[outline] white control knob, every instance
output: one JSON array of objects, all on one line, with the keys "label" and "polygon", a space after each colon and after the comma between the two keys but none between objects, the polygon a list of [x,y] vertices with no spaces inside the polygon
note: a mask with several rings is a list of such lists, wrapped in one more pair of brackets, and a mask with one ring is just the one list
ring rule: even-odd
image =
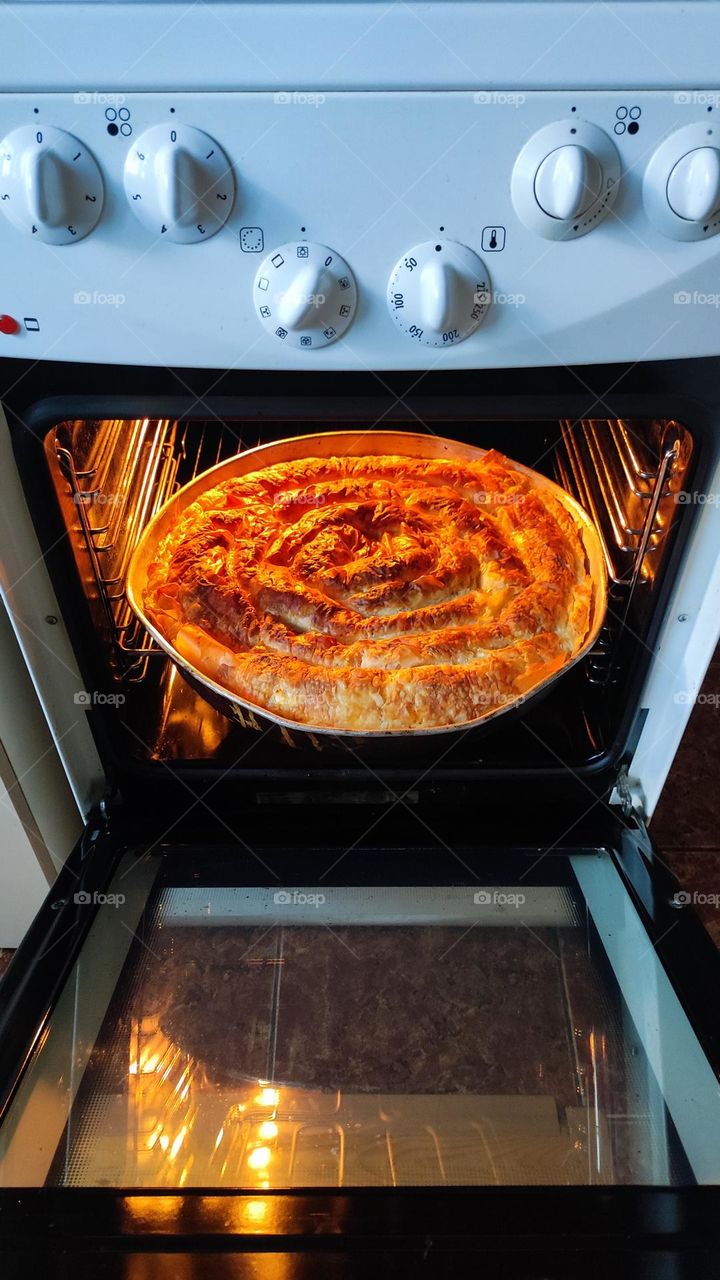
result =
[{"label": "white control knob", "polygon": [[704,146],[696,149],[686,154],[676,163],[669,176],[667,187],[667,200],[673,212],[685,220],[697,223],[704,222],[720,206],[720,152],[717,148]]},{"label": "white control knob", "polygon": [[610,209],[619,188],[621,168],[617,150],[607,134],[595,125],[574,117],[568,121],[559,121],[544,127],[531,137],[518,155],[511,178],[511,193],[514,207],[521,221],[530,229],[548,239],[572,239],[583,235],[598,226]]},{"label": "white control knob", "polygon": [[490,303],[490,286],[488,274],[481,260],[470,248],[457,242],[445,240],[439,242],[431,241],[415,246],[398,260],[389,279],[387,299],[389,311],[401,331],[411,340],[427,346],[450,347],[470,336],[483,321]]},{"label": "white control knob", "polygon": [[643,180],[643,201],[647,215],[656,228],[669,238],[685,241],[699,240],[720,231],[720,143],[712,145],[716,130],[705,122],[696,121],[672,133],[662,141],[648,163]]},{"label": "white control knob", "polygon": [[142,134],[128,152],[124,172],[125,191],[131,208],[141,222],[158,236],[181,243],[201,242],[213,236],[224,224],[232,209],[235,196],[235,184],[230,162],[220,146],[208,135],[193,127],[178,123],[155,126]]},{"label": "white control knob", "polygon": [[539,205],[549,216],[566,221],[576,218],[598,198],[602,183],[602,169],[595,156],[584,147],[573,144],[559,147],[542,161],[535,176],[535,196]]},{"label": "white control knob", "polygon": [[347,262],[330,248],[316,243],[290,242],[274,250],[262,261],[255,278],[253,296],[258,316],[265,328],[277,339],[288,345],[310,350],[323,347],[336,340],[350,325],[356,308],[357,292],[355,281]]},{"label": "white control knob", "polygon": [[0,208],[16,226],[44,242],[56,245],[75,243],[88,234],[98,222],[103,205],[103,186],[100,171],[92,155],[73,135],[52,126],[25,126],[10,133],[0,143]]}]

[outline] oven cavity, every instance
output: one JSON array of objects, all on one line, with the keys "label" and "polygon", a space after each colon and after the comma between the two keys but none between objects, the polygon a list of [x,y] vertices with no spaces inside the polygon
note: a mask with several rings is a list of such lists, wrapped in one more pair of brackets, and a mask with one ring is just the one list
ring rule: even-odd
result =
[{"label": "oven cavity", "polygon": [[[341,749],[310,734],[263,730],[250,711],[232,723],[189,686],[133,615],[125,595],[126,571],[142,530],[176,489],[219,462],[259,443],[305,433],[317,423],[222,418],[198,420],[152,417],[67,420],[54,427],[46,437],[45,450],[86,607],[83,647],[111,691],[122,689],[125,701],[102,712],[103,732],[121,754],[146,766],[160,760],[176,769],[188,764],[225,768],[247,749],[241,768],[247,772],[333,766]],[[632,682],[636,682],[658,613],[659,586],[680,517],[694,442],[688,430],[673,419],[640,418],[489,421],[461,419],[432,421],[435,434],[498,450],[554,479],[584,506],[600,536],[610,587],[608,616],[595,645],[582,662],[510,723],[489,727],[478,743],[471,736],[452,745],[432,772],[483,767],[517,772],[562,763],[574,768],[593,768],[617,744]],[[385,756],[383,776],[404,765],[406,750],[416,759],[418,746],[403,743],[403,761],[398,761],[396,743]],[[368,780],[366,766],[344,751],[344,764]],[[438,744],[426,743],[419,748],[435,762]],[[354,419],[352,427],[371,427]]]}]

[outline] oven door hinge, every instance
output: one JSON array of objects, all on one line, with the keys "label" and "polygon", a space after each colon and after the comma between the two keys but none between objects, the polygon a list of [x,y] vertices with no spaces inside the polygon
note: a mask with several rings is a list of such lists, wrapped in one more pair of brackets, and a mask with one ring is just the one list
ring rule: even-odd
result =
[{"label": "oven door hinge", "polygon": [[639,780],[630,776],[627,764],[622,764],[619,770],[614,792],[611,798],[611,803],[618,803],[624,818],[634,818],[644,835],[648,836],[647,825],[646,802],[642,785]]},{"label": "oven door hinge", "polygon": [[88,856],[95,846],[109,834],[111,821],[109,796],[103,796],[95,807],[90,812],[80,843],[80,856],[83,860]]}]

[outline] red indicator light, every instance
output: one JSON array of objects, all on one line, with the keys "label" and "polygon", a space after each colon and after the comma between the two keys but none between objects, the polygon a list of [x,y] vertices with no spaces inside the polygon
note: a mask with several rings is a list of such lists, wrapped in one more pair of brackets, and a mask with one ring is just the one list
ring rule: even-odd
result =
[{"label": "red indicator light", "polygon": [[7,335],[13,335],[20,331],[20,325],[18,321],[11,316],[3,313],[0,317],[0,333]]}]

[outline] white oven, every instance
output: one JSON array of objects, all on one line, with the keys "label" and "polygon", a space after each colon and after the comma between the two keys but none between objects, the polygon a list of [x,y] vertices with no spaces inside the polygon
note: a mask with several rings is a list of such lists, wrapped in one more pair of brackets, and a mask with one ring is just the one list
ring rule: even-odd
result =
[{"label": "white oven", "polygon": [[[94,1268],[99,1248],[121,1275],[165,1253],[222,1274],[272,1254],[289,1274],[336,1264],[341,1275],[397,1253],[403,1267],[472,1269],[488,1251],[514,1276],[601,1274],[713,1275],[720,1141],[717,955],[646,831],[720,633],[720,323],[720,89],[715,88],[720,4],[469,4],[18,4],[0,12],[5,64],[0,102],[0,443],[4,698],[0,735],[18,919],[29,926],[0,990],[0,1227],[9,1254]],[[185,681],[131,612],[124,589],[129,561],[144,527],[179,486],[241,450],[290,436],[343,429],[408,431],[498,449],[557,482],[582,504],[598,530],[609,584],[608,617],[590,654],[514,719],[455,742],[360,752],[229,720]]]}]

